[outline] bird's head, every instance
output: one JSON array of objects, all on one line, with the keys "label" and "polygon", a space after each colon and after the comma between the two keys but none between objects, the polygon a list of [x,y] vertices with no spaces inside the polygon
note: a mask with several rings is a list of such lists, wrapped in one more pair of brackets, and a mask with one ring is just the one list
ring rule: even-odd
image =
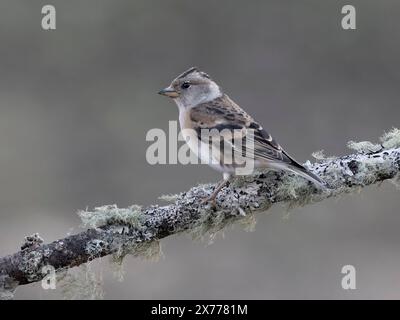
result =
[{"label": "bird's head", "polygon": [[180,108],[188,108],[196,106],[196,105],[210,101],[222,95],[221,89],[219,87],[207,74],[201,71],[197,67],[192,67],[175,78],[168,87],[160,91],[159,94],[172,98]]}]

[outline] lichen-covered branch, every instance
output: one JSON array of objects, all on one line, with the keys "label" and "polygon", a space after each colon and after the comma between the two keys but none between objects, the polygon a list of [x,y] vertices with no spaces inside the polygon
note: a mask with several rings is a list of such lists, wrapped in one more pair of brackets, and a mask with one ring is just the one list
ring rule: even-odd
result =
[{"label": "lichen-covered branch", "polygon": [[273,204],[280,202],[285,203],[292,207],[313,203],[389,179],[398,178],[400,169],[400,130],[394,129],[382,137],[379,145],[368,142],[349,142],[349,147],[357,151],[355,153],[340,157],[325,158],[319,153],[314,154],[318,161],[312,165],[309,161],[305,165],[329,184],[330,189],[324,190],[316,189],[314,185],[300,177],[281,172],[259,172],[251,176],[237,178],[219,193],[215,206],[202,204],[201,200],[213,191],[214,185],[201,185],[192,188],[188,191],[175,196],[163,196],[164,200],[170,200],[171,204],[164,206],[155,205],[144,208],[137,206],[121,209],[114,205],[99,207],[92,211],[84,211],[78,212],[84,223],[90,229],[45,245],[39,236],[27,237],[21,251],[0,259],[0,288],[11,290],[17,286],[41,280],[44,276],[41,269],[48,264],[59,270],[67,269],[87,262],[98,257],[112,255],[116,259],[122,259],[127,253],[139,254],[144,252],[157,241],[169,235],[186,231],[197,237],[211,236],[222,229],[228,224],[239,221],[248,223],[252,221],[255,213],[265,211]]}]

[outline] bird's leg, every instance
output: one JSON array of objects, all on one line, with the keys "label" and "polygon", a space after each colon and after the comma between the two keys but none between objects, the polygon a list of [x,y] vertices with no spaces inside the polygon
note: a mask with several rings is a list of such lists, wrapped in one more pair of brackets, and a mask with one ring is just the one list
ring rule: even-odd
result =
[{"label": "bird's leg", "polygon": [[224,176],[223,180],[220,181],[215,189],[212,194],[208,197],[204,199],[203,199],[201,203],[204,204],[210,202],[215,206],[215,201],[218,194],[221,190],[224,187],[229,183],[230,175],[226,174],[224,174]]}]

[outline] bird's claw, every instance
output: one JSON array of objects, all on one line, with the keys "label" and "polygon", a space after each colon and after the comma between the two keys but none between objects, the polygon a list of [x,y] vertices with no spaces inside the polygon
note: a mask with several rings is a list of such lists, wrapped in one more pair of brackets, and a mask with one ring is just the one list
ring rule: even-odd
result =
[{"label": "bird's claw", "polygon": [[210,196],[203,198],[200,203],[202,204],[200,205],[205,205],[209,203],[210,203],[212,208],[215,208],[216,206],[216,197],[214,196]]}]

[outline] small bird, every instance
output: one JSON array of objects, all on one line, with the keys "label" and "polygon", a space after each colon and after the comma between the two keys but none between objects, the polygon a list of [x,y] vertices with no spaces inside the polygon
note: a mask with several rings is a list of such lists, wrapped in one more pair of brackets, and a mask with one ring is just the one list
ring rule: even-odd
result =
[{"label": "small bird", "polygon": [[[233,154],[221,146],[221,141],[229,142],[233,149],[233,153],[254,161],[254,168],[265,168],[273,170],[286,170],[297,174],[314,183],[320,188],[325,189],[326,185],[324,181],[297,162],[279,145],[265,129],[223,92],[221,88],[209,75],[195,67],[192,67],[175,78],[168,87],[160,91],[159,94],[172,98],[179,109],[179,118],[181,130],[192,152],[215,169],[223,173],[223,180],[219,183],[210,197],[206,198],[204,202],[210,201],[214,202],[218,193],[229,181],[239,167],[238,161],[224,161]],[[205,130],[220,133],[220,140],[213,144],[201,134]],[[220,153],[216,161],[210,161],[210,149],[217,146]],[[253,140],[251,144],[243,142],[251,130]],[[235,144],[236,140],[241,140],[240,148]],[[243,133],[238,136],[237,132]]]}]

